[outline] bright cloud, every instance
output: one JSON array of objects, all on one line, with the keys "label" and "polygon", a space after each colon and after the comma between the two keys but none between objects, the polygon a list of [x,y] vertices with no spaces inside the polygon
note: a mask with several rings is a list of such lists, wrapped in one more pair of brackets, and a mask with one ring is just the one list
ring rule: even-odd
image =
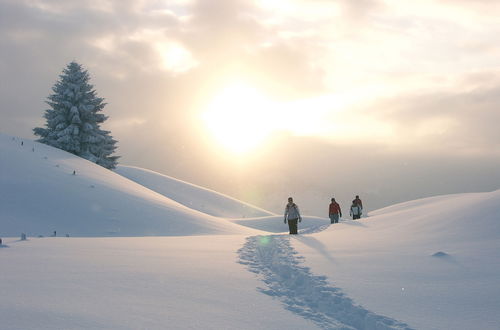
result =
[{"label": "bright cloud", "polygon": [[181,73],[189,70],[198,65],[198,63],[193,57],[191,53],[181,45],[174,42],[155,42],[155,48],[159,53],[159,54],[162,59],[162,66],[165,70],[170,71],[174,73]]}]

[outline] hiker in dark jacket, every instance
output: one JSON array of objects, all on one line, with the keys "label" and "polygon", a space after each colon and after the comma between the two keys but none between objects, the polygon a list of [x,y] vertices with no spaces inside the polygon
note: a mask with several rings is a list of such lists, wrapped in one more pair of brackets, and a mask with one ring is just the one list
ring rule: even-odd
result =
[{"label": "hiker in dark jacket", "polygon": [[359,195],[356,195],[354,200],[352,201],[351,212],[352,217],[353,215],[353,220],[358,219],[360,219],[362,214],[363,206],[361,199],[360,200]]},{"label": "hiker in dark jacket", "polygon": [[360,219],[361,217],[362,211],[362,207],[358,204],[354,203],[354,200],[353,202],[350,209],[350,215],[352,216],[353,220]]},{"label": "hiker in dark jacket", "polygon": [[284,219],[284,223],[286,224],[288,220],[288,222],[290,234],[297,234],[297,222],[301,222],[302,219],[300,213],[298,206],[293,202],[293,198],[289,196],[288,201],[288,202],[285,208]]},{"label": "hiker in dark jacket", "polygon": [[342,217],[342,213],[340,207],[340,206],[335,200],[335,198],[332,198],[329,207],[329,217],[331,221],[331,224],[337,223],[339,222],[339,218]]}]

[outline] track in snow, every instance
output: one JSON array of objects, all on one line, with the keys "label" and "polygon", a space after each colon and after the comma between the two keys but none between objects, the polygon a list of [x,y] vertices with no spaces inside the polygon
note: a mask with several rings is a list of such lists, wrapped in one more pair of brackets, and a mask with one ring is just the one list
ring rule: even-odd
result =
[{"label": "track in snow", "polygon": [[285,307],[292,312],[312,321],[320,327],[326,329],[355,329],[378,330],[401,329],[411,329],[408,325],[387,317],[373,313],[354,303],[350,298],[343,294],[339,288],[333,287],[327,283],[325,276],[317,276],[311,273],[310,269],[301,265],[304,257],[298,256],[290,243],[290,237],[286,235],[272,235],[268,236],[255,236],[247,238],[245,245],[238,251],[240,263],[246,265],[251,272],[258,274],[266,285],[266,288],[257,288],[261,292],[281,300]]}]

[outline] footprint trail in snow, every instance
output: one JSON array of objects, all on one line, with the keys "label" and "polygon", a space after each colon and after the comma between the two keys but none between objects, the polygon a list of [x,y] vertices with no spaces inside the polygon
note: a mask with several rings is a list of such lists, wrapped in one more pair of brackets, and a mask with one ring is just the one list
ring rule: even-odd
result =
[{"label": "footprint trail in snow", "polygon": [[290,237],[286,235],[272,235],[268,236],[255,236],[247,238],[245,245],[239,251],[239,262],[247,266],[250,271],[257,274],[265,284],[265,287],[257,290],[280,300],[288,310],[312,321],[321,328],[328,329],[358,329],[375,330],[398,329],[411,329],[408,325],[387,317],[373,313],[356,304],[339,289],[328,284],[326,277],[312,274],[309,268],[301,265],[303,258],[297,254],[290,243]]}]

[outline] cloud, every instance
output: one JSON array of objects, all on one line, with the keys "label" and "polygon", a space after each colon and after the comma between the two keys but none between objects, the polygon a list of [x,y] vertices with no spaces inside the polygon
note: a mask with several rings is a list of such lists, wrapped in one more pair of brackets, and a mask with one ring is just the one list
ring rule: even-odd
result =
[{"label": "cloud", "polygon": [[402,94],[395,97],[379,100],[371,104],[366,108],[359,109],[359,116],[368,115],[384,123],[389,123],[394,128],[397,139],[397,145],[402,148],[410,148],[426,149],[430,152],[440,152],[444,154],[468,153],[475,154],[497,154],[500,149],[500,131],[495,127],[500,119],[498,108],[500,101],[500,74],[494,74],[490,72],[483,72],[465,76],[452,88],[446,91],[440,90],[432,92]]},{"label": "cloud", "polygon": [[[15,91],[10,86],[23,85],[41,100],[67,62],[76,58],[89,69],[100,94],[108,100],[110,112],[117,116],[133,114],[142,102],[141,114],[147,121],[162,113],[177,116],[194,111],[199,105],[197,98],[207,97],[223,84],[242,78],[277,98],[292,100],[352,90],[370,89],[372,85],[397,95],[397,102],[385,104],[381,98],[377,117],[394,123],[405,116],[384,117],[385,108],[399,107],[398,113],[417,111],[411,104],[411,90],[417,87],[416,95],[423,94],[435,104],[447,94],[431,96],[438,84],[447,80],[452,69],[455,75],[464,76],[470,69],[462,64],[474,63],[476,72],[488,72],[481,67],[497,58],[496,47],[489,46],[489,52],[474,44],[474,40],[488,46],[489,34],[480,30],[468,35],[461,32],[459,43],[447,43],[446,39],[457,40],[456,31],[466,31],[471,16],[465,24],[455,18],[465,14],[457,10],[449,17],[437,17],[425,11],[431,5],[448,9],[454,4],[398,5],[391,7],[379,1],[282,1],[260,2],[226,0],[222,1],[179,1],[172,3],[157,1],[108,1],[104,2],[58,1],[4,1],[1,5],[0,34],[4,37],[0,43],[4,51],[0,60],[2,75],[11,77],[11,83],[3,89],[4,96],[12,102]],[[32,104],[19,100],[16,111],[34,115]],[[36,85],[30,86],[24,79],[29,73]],[[429,113],[429,119],[436,127],[438,120]],[[475,4],[463,1],[461,9]],[[120,95],[128,95],[128,102],[122,102]],[[474,85],[471,76],[465,84]],[[428,112],[417,110],[421,117]],[[33,65],[21,66],[22,61]],[[156,105],[148,99],[157,99]]]},{"label": "cloud", "polygon": [[[99,95],[108,103],[104,111],[111,117],[107,123],[120,143],[119,151],[123,161],[161,171],[232,193],[262,177],[268,193],[274,188],[290,185],[283,173],[301,178],[294,189],[305,187],[313,194],[315,185],[332,192],[336,185],[322,186],[332,168],[347,179],[353,170],[375,177],[384,171],[383,164],[400,178],[382,177],[392,183],[387,185],[359,180],[334,181],[343,186],[374,187],[378,191],[393,189],[399,179],[424,167],[428,170],[444,157],[465,164],[466,154],[483,159],[485,164],[492,164],[491,157],[498,155],[500,137],[495,124],[499,122],[500,86],[500,49],[495,42],[500,31],[497,22],[500,8],[489,1],[437,1],[413,2],[394,0],[291,1],[273,0],[260,1],[230,0],[211,1],[179,0],[172,1],[142,0],[77,1],[3,0],[0,5],[0,129],[7,133],[30,137],[32,128],[42,124],[46,98],[65,65],[72,60],[82,63],[89,72]],[[310,114],[313,128],[296,136],[283,133],[261,154],[246,159],[252,171],[241,167],[243,162],[208,144],[198,117],[207,102],[225,86],[236,81],[246,82],[276,101],[300,103],[307,106],[301,112]],[[302,157],[296,163],[282,163],[282,154],[295,151]],[[414,158],[406,158],[411,151],[419,155]],[[401,158],[409,159],[407,171]]]}]

